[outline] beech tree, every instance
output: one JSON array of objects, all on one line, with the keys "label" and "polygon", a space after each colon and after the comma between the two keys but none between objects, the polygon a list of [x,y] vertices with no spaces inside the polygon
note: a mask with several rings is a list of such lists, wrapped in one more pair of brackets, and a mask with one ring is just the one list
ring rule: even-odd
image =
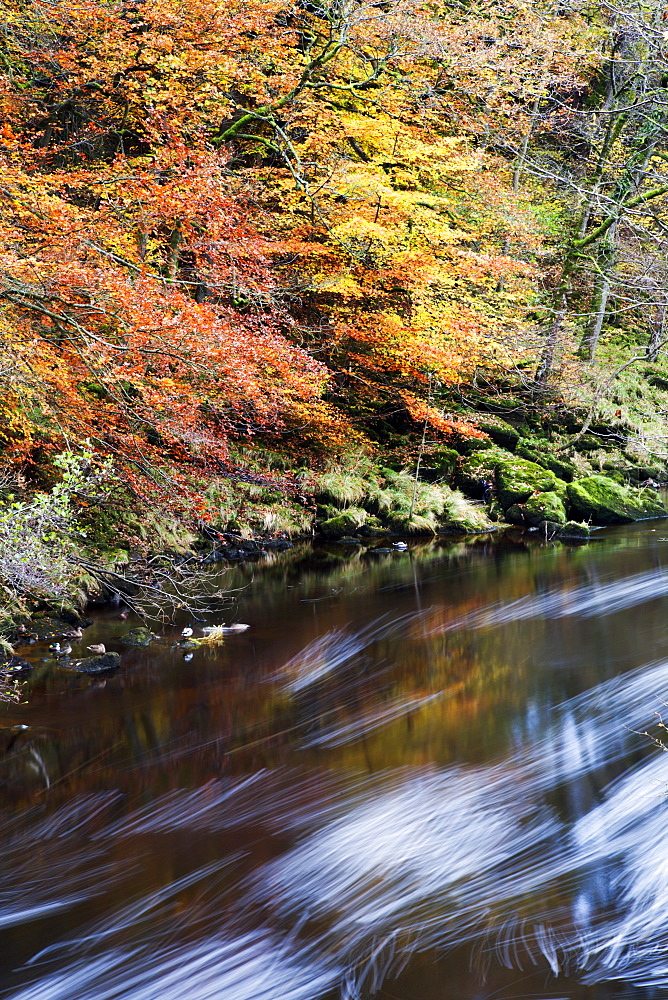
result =
[{"label": "beech tree", "polygon": [[229,466],[230,441],[262,435],[328,452],[363,438],[367,419],[389,407],[445,436],[458,426],[432,389],[470,376],[477,366],[510,362],[521,340],[523,316],[537,274],[531,256],[542,237],[531,210],[514,198],[493,138],[503,133],[521,142],[531,120],[537,72],[553,85],[586,78],[589,29],[583,18],[554,4],[492,3],[479,10],[408,0],[323,3],[203,0],[43,5],[0,0],[6,57],[0,71],[0,239],[0,445],[7,460],[32,463],[74,441],[90,440],[102,453],[114,455],[130,487],[143,496],[165,496],[197,513],[206,504],[197,483]]}]

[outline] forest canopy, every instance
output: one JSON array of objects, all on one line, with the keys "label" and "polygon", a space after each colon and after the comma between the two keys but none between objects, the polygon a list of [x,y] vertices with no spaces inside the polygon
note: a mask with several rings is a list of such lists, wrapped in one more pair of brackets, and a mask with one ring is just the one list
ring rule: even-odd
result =
[{"label": "forest canopy", "polygon": [[447,387],[514,372],[543,391],[576,360],[577,334],[593,359],[606,311],[625,281],[659,350],[665,305],[663,257],[664,83],[662,10],[546,2],[460,2],[273,0],[42,3],[1,0],[0,167],[0,446],[4,460],[27,470],[82,440],[113,460],[136,495],[203,509],[202,482],[230,464],[230,443],[262,440],[300,456],[338,453],[354,444],[372,447],[378,424],[399,419],[447,438],[467,423],[447,401]]}]

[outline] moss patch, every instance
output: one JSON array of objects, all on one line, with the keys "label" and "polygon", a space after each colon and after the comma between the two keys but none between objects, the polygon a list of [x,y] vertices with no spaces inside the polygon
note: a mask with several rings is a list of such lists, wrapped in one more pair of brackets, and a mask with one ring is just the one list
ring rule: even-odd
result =
[{"label": "moss patch", "polygon": [[565,507],[560,496],[556,492],[548,491],[530,497],[525,504],[513,504],[506,512],[507,519],[516,524],[537,527],[546,521],[556,526],[565,524],[567,519]]},{"label": "moss patch", "polygon": [[539,492],[556,491],[559,484],[556,476],[551,472],[530,461],[516,458],[505,455],[504,460],[497,463],[495,473],[497,494],[497,498],[502,508],[506,510],[515,504],[523,504],[535,493]]},{"label": "moss patch", "polygon": [[577,474],[577,469],[573,463],[555,457],[552,453],[554,444],[546,440],[542,442],[534,439],[530,442],[521,442],[516,449],[516,454],[552,472],[556,476],[566,482],[571,482]]},{"label": "moss patch", "polygon": [[643,519],[668,516],[668,511],[652,490],[640,490],[624,487],[604,476],[589,476],[568,485],[568,500],[576,514],[599,525],[630,522]]},{"label": "moss patch", "polygon": [[487,434],[495,444],[510,451],[514,451],[517,445],[521,435],[515,428],[505,421],[499,418],[489,415],[489,416],[477,422],[478,427]]},{"label": "moss patch", "polygon": [[350,535],[354,535],[365,523],[367,519],[367,512],[361,508],[350,508],[337,515],[322,522],[319,526],[321,532],[327,539],[339,539]]},{"label": "moss patch", "polygon": [[474,498],[482,498],[483,492],[482,481],[493,482],[496,469],[499,464],[512,459],[508,452],[496,446],[489,449],[476,452],[463,459],[456,476],[456,483],[465,494]]}]

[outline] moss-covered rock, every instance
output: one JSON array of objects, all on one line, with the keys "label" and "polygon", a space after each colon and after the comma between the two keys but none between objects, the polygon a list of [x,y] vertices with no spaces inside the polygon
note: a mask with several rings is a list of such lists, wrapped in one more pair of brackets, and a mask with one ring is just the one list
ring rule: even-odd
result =
[{"label": "moss-covered rock", "polygon": [[147,646],[152,642],[155,637],[153,633],[148,628],[142,627],[137,627],[124,634],[120,639],[123,644],[132,646],[143,647]]},{"label": "moss-covered rock", "polygon": [[506,518],[511,524],[519,526],[531,526],[526,516],[525,506],[522,504],[511,504],[504,513]]},{"label": "moss-covered rock", "polygon": [[[79,618],[74,628],[71,615],[66,620],[52,616],[37,616],[27,622],[23,633],[39,641],[56,640],[72,638],[79,638],[77,628],[84,628],[92,624],[92,620]],[[17,633],[14,641],[21,643],[21,634]]]},{"label": "moss-covered rock", "polygon": [[451,481],[454,477],[459,464],[460,455],[455,449],[443,447],[436,450],[426,458],[423,464],[421,474],[424,479],[428,482],[434,482],[442,480]]},{"label": "moss-covered rock", "polygon": [[640,485],[648,480],[652,480],[657,483],[663,482],[667,479],[665,467],[658,465],[639,465],[630,470],[628,477],[632,484],[636,485]]},{"label": "moss-covered rock", "polygon": [[487,511],[490,521],[496,524],[505,522],[506,518],[505,513],[496,499],[492,499],[488,506]]},{"label": "moss-covered rock", "polygon": [[604,462],[605,477],[625,488],[628,484],[628,480],[624,473],[617,469],[605,469],[605,464]]},{"label": "moss-covered rock", "polygon": [[562,539],[574,539],[587,540],[591,535],[591,530],[587,524],[570,520],[559,528],[558,537]]},{"label": "moss-covered rock", "polygon": [[505,421],[490,415],[488,418],[478,421],[478,427],[487,434],[493,443],[510,451],[514,451],[520,439],[520,434],[512,425]]},{"label": "moss-covered rock", "polygon": [[516,449],[516,454],[552,472],[559,478],[567,483],[573,481],[578,471],[573,463],[556,457],[552,452],[554,445],[547,441],[542,442],[534,440],[530,442],[521,442]]},{"label": "moss-covered rock", "polygon": [[547,491],[531,497],[526,502],[525,507],[529,521],[533,526],[537,526],[544,520],[559,524],[565,524],[567,519],[565,506],[559,494],[553,491]]},{"label": "moss-covered rock", "polygon": [[479,411],[497,415],[511,415],[517,420],[526,418],[526,403],[518,396],[511,395],[509,392],[501,396],[495,391],[492,395],[488,395],[468,389],[467,397],[474,408]]},{"label": "moss-covered rock", "polygon": [[497,462],[495,473],[497,498],[502,508],[507,511],[512,505],[525,503],[533,494],[538,492],[557,491],[559,484],[556,476],[551,472],[532,462],[506,455],[503,460]]},{"label": "moss-covered rock", "polygon": [[381,520],[377,516],[369,515],[363,525],[358,528],[358,534],[365,538],[373,538],[386,536],[391,533],[390,529],[382,524]]},{"label": "moss-covered rock", "polygon": [[510,454],[497,446],[486,450],[476,452],[463,459],[456,475],[457,486],[468,496],[477,499],[483,498],[484,491],[482,482],[494,482],[495,471],[499,463],[512,459]]},{"label": "moss-covered rock", "polygon": [[104,654],[69,661],[65,666],[69,669],[84,674],[93,675],[108,672],[117,669],[120,665],[120,655],[115,652],[109,652]]},{"label": "moss-covered rock", "polygon": [[574,439],[571,446],[575,451],[586,452],[597,451],[601,449],[606,450],[610,450],[616,447],[617,443],[605,437],[592,434],[586,434],[579,438]]},{"label": "moss-covered rock", "polygon": [[571,508],[580,516],[600,525],[629,522],[649,518],[668,516],[668,511],[654,492],[648,489],[640,490],[625,487],[604,476],[596,475],[586,477],[568,485],[568,498]]},{"label": "moss-covered rock", "polygon": [[469,437],[460,437],[456,442],[456,448],[459,453],[463,455],[467,455],[471,453],[490,449],[494,447],[494,443],[491,439],[474,436]]},{"label": "moss-covered rock", "polygon": [[367,512],[361,508],[350,508],[324,521],[319,524],[319,530],[324,537],[330,539],[338,539],[347,536],[353,535],[366,523],[368,516]]},{"label": "moss-covered rock", "polygon": [[514,504],[507,509],[506,516],[511,523],[533,527],[538,527],[547,521],[557,527],[565,523],[567,519],[565,507],[560,496],[556,492],[546,491],[532,496],[523,504]]}]

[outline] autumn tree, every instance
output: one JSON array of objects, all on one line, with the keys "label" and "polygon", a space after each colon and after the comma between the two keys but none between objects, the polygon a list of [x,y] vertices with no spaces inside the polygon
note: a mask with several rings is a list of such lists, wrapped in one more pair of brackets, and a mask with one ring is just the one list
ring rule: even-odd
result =
[{"label": "autumn tree", "polygon": [[370,419],[399,409],[420,428],[426,419],[444,435],[455,425],[433,389],[469,376],[477,365],[508,363],[523,351],[523,312],[531,298],[540,230],[529,207],[514,195],[504,152],[513,141],[519,149],[534,119],[536,74],[554,89],[585,72],[589,29],[581,17],[557,7],[490,3],[479,11],[410,1],[321,3],[100,2],[52,6],[1,1],[6,58],[0,84],[2,177],[0,275],[0,404],[4,418],[0,441],[6,457],[35,462],[67,441],[88,439],[118,461],[135,491],[155,489],[200,503],[197,481],[227,466],[230,440],[264,434],[331,450],[363,435]]}]

